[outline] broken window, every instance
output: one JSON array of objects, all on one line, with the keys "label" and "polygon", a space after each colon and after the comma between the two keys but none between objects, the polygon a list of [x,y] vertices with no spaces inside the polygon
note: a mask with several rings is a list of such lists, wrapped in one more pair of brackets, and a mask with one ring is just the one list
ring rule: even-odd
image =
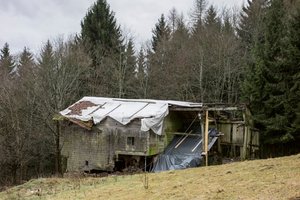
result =
[{"label": "broken window", "polygon": [[134,144],[134,137],[127,137],[127,145],[129,145],[133,146]]}]

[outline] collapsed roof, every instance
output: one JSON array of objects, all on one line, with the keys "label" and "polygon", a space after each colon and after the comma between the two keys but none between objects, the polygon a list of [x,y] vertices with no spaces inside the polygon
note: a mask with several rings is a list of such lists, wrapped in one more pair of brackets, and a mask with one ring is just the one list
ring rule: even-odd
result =
[{"label": "collapsed roof", "polygon": [[137,99],[123,99],[115,98],[93,97],[83,97],[82,99],[70,106],[66,109],[60,112],[61,115],[68,119],[72,121],[93,122],[93,124],[98,124],[106,118],[109,117],[115,120],[124,125],[129,123],[135,119],[141,119],[141,131],[148,131],[151,129],[155,134],[162,135],[163,119],[168,115],[169,111],[169,107],[173,106],[185,108],[200,108],[203,106],[202,103],[196,103],[179,101],[163,100]]}]

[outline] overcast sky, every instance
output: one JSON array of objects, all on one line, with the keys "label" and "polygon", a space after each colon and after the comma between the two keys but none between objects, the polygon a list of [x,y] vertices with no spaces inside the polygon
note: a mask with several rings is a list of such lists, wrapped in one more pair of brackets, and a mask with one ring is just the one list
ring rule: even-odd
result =
[{"label": "overcast sky", "polygon": [[[11,52],[15,54],[21,52],[25,45],[29,47],[34,53],[38,52],[44,42],[48,39],[54,39],[59,36],[67,37],[72,34],[80,32],[80,22],[85,15],[88,8],[97,0],[0,0],[0,48],[2,48],[5,42],[9,42]],[[115,13],[118,22],[126,32],[130,32],[134,38],[136,43],[140,44],[151,38],[151,31],[162,13],[167,15],[173,7],[187,16],[193,6],[194,0],[107,0],[111,8]],[[240,8],[245,0],[208,0],[210,4],[214,5],[220,9],[224,6]]]}]

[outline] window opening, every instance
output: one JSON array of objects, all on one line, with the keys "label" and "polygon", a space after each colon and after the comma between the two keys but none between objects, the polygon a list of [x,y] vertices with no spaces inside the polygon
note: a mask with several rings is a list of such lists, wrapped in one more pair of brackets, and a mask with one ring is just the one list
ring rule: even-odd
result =
[{"label": "window opening", "polygon": [[127,145],[129,145],[133,146],[134,144],[134,137],[127,137]]}]

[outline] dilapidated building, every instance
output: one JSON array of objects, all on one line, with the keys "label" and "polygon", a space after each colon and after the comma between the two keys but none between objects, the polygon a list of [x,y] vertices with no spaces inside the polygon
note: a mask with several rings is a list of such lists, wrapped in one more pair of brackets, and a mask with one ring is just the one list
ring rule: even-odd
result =
[{"label": "dilapidated building", "polygon": [[[167,100],[125,99],[94,97],[85,97],[61,112],[60,113],[64,122],[64,130],[61,137],[62,154],[66,161],[66,167],[68,171],[87,171],[94,170],[105,171],[122,170],[132,166],[139,168],[146,167],[148,171],[150,164],[158,160],[157,156],[164,152],[173,143],[178,152],[180,146],[187,145],[188,151],[201,156],[206,156],[214,145],[214,152],[221,155],[242,156],[245,158],[252,155],[258,148],[258,133],[252,130],[247,122],[245,108],[241,106],[230,107],[225,105],[218,104],[207,104]],[[216,135],[208,135],[213,129],[218,131]],[[189,167],[189,164],[187,164],[182,167]]]}]

